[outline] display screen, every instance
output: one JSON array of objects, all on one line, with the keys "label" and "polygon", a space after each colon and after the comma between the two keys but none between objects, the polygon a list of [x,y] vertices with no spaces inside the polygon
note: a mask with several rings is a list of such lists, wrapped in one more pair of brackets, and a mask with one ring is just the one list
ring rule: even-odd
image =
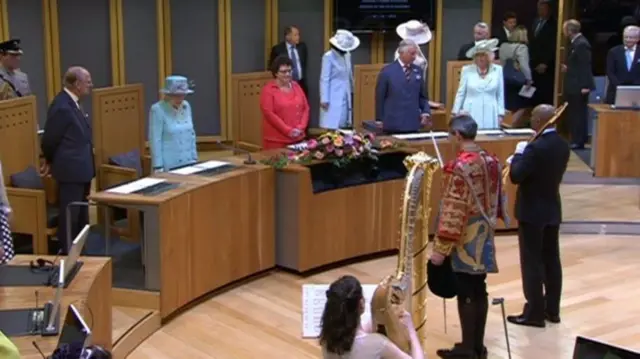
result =
[{"label": "display screen", "polygon": [[437,0],[334,0],[334,29],[345,29],[354,32],[389,31],[395,30],[398,25],[410,20],[419,20],[428,24],[432,28],[436,27],[433,21],[435,13],[435,5]]}]

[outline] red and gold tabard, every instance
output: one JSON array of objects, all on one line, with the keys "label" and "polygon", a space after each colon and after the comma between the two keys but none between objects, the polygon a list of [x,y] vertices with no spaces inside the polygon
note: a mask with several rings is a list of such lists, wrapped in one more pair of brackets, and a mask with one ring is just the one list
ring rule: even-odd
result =
[{"label": "red and gold tabard", "polygon": [[451,256],[453,270],[457,272],[474,273],[496,273],[498,269],[496,258],[494,239],[495,229],[498,217],[508,224],[508,216],[506,212],[506,197],[502,188],[501,173],[501,164],[497,157],[486,152],[477,145],[471,143],[463,145],[463,150],[459,152],[456,158],[445,165],[443,169],[443,191],[435,241],[435,251]]}]

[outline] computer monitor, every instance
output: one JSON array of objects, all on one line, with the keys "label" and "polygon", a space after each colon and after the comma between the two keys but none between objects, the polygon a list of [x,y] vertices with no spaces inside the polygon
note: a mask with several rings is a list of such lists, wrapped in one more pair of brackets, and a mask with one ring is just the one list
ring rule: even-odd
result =
[{"label": "computer monitor", "polygon": [[640,359],[640,353],[619,347],[614,346],[592,339],[580,336],[577,335],[574,350],[573,359]]},{"label": "computer monitor", "polygon": [[66,261],[62,258],[59,263],[59,268],[58,277],[56,282],[57,286],[55,293],[54,300],[50,303],[52,303],[51,309],[45,329],[50,331],[54,330],[57,318],[59,318],[59,310],[63,292],[64,289],[65,277]]},{"label": "computer monitor", "polygon": [[640,86],[618,86],[616,90],[616,95],[615,102],[613,107],[616,109],[633,109],[640,110]]},{"label": "computer monitor", "polygon": [[58,343],[58,349],[62,346],[69,346],[75,348],[85,348],[91,344],[91,331],[78,310],[72,303],[68,309],[62,328]]},{"label": "computer monitor", "polygon": [[78,261],[81,254],[87,238],[89,233],[90,226],[86,224],[82,230],[74,240],[66,260],[65,276],[66,278],[73,269]]}]

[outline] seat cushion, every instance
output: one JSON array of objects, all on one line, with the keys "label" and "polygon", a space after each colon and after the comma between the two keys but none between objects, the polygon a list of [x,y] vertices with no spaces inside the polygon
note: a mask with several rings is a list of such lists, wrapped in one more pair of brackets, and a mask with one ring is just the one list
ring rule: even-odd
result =
[{"label": "seat cushion", "polygon": [[136,149],[125,153],[116,155],[109,158],[109,164],[121,167],[128,168],[136,170],[138,177],[142,177],[142,166],[141,155],[140,150]]},{"label": "seat cushion", "polygon": [[11,175],[10,178],[11,186],[17,188],[27,189],[42,190],[44,189],[44,184],[37,169],[32,166],[28,166],[24,171]]}]

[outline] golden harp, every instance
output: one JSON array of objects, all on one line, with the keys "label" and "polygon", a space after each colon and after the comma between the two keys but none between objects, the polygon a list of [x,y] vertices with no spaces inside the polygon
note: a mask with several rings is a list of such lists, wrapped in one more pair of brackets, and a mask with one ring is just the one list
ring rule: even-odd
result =
[{"label": "golden harp", "polygon": [[433,176],[436,170],[440,167],[438,159],[421,152],[405,157],[404,164],[408,171],[405,183],[401,222],[400,245],[397,266],[395,274],[384,278],[375,290],[371,303],[372,330],[385,335],[402,350],[410,354],[411,350],[408,332],[400,321],[400,317],[405,309],[411,313],[415,327],[421,340],[424,341],[426,334],[426,319],[427,279],[426,266],[430,216],[431,208],[429,208]]}]

